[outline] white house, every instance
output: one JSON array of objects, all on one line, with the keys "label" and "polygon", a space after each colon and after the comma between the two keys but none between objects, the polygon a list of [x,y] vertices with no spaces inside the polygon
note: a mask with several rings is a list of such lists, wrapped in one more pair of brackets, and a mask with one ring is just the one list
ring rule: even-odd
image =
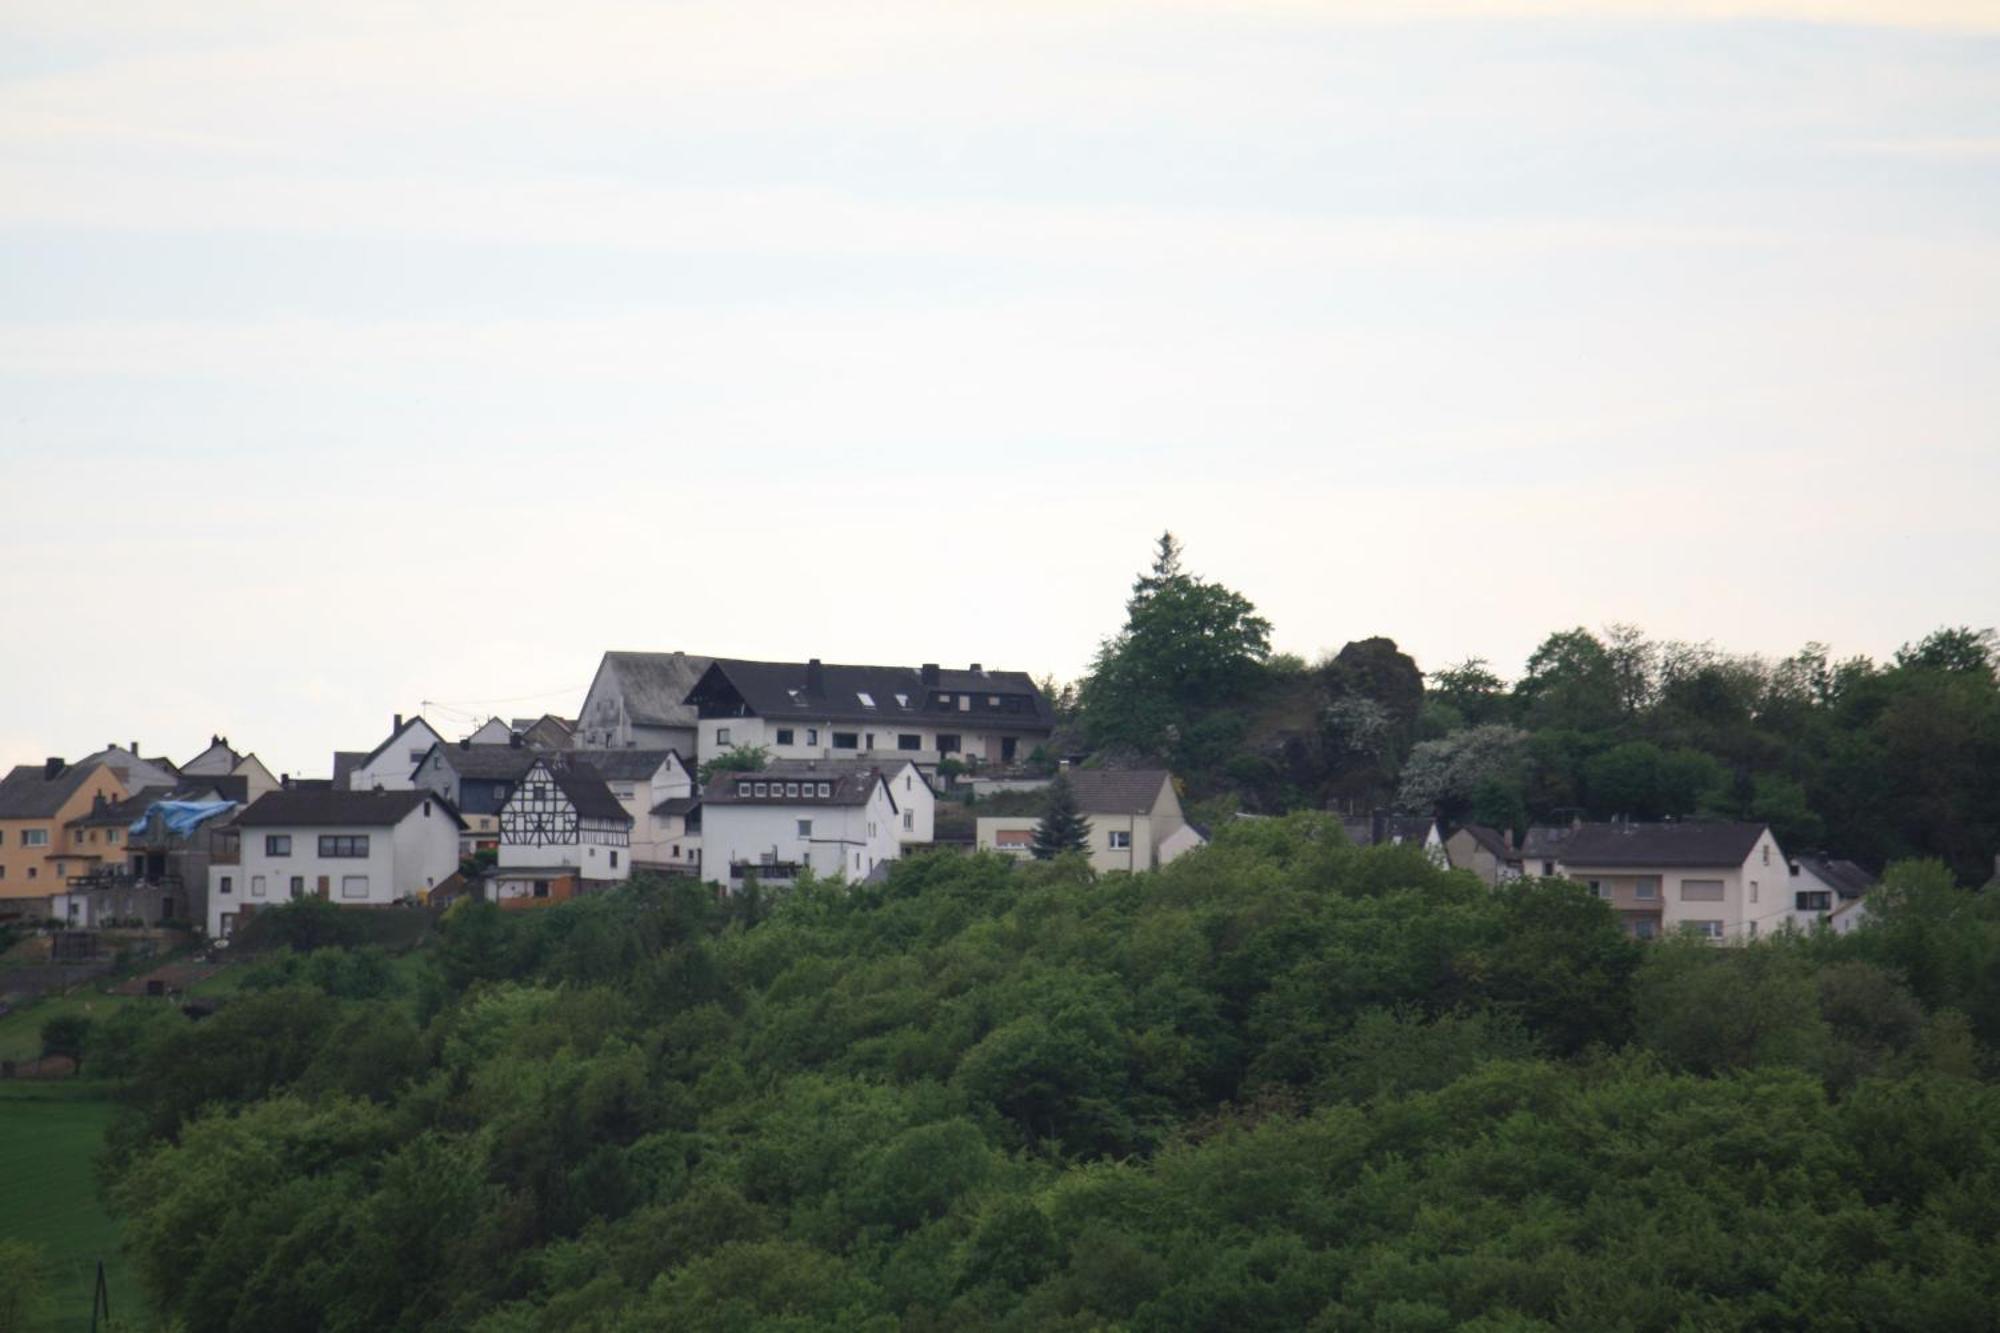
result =
[{"label": "white house", "polygon": [[509,744],[515,734],[508,722],[493,716],[462,740],[473,744],[502,745]]},{"label": "white house", "polygon": [[572,750],[569,758],[601,775],[613,796],[632,819],[630,860],[639,868],[693,874],[699,867],[699,834],[687,828],[697,784],[695,777],[676,750],[634,749]]},{"label": "white house", "polygon": [[573,743],[578,749],[674,749],[686,757],[696,754],[696,711],[686,698],[712,659],[680,653],[614,651],[605,653],[590,687],[573,731]]},{"label": "white house", "polygon": [[335,752],[333,786],[337,789],[359,791],[382,790],[387,791],[412,790],[416,785],[414,774],[432,748],[445,743],[439,733],[420,716],[408,718],[396,713],[389,737],[368,753]]},{"label": "white house", "polygon": [[210,864],[207,931],[216,939],[230,936],[239,920],[256,909],[312,894],[344,906],[381,906],[421,896],[458,870],[458,836],[463,824],[449,802],[429,791],[352,791],[291,787],[267,793],[234,820],[241,842],[237,864]]},{"label": "white house", "polygon": [[836,773],[722,773],[707,785],[702,798],[702,878],[731,892],[741,889],[746,872],[766,883],[789,882],[807,867],[818,875],[860,881],[899,855],[900,812],[886,776],[872,768]]},{"label": "white house", "polygon": [[231,792],[232,797],[239,796],[246,802],[252,802],[264,795],[279,788],[280,782],[254,753],[240,754],[231,747],[226,737],[213,735],[209,746],[177,769],[179,774],[191,779],[202,778],[236,778],[242,781],[241,792]]},{"label": "white house", "polygon": [[496,867],[489,875],[495,897],[548,896],[547,889],[536,895],[533,885],[568,879],[590,888],[628,880],[631,872],[630,837],[634,821],[596,771],[558,756],[540,755],[514,787],[499,814],[500,833]]},{"label": "white house", "polygon": [[[1171,775],[1162,770],[1074,770],[1067,774],[1079,810],[1089,823],[1089,861],[1097,872],[1150,870],[1199,845],[1203,840],[1181,836],[1187,825]],[[976,820],[977,849],[1028,857],[1039,816],[983,816]]]},{"label": "white house", "polygon": [[1801,929],[1809,930],[1823,925],[1841,934],[1850,931],[1865,918],[1864,897],[1876,884],[1875,877],[1853,861],[1833,859],[1823,855],[1803,855],[1791,860],[1790,867],[1791,918]]},{"label": "white house", "polygon": [[921,768],[913,762],[894,759],[810,760],[780,760],[769,762],[758,774],[775,778],[818,778],[829,774],[842,775],[878,772],[884,777],[897,807],[896,834],[898,842],[905,846],[929,844],[935,839],[936,792]]},{"label": "white house", "polygon": [[1051,738],[1054,713],[1031,678],[1022,672],[988,671],[976,664],[964,672],[927,664],[917,668],[715,659],[686,696],[697,714],[699,763],[732,749],[759,747],[778,760],[906,760],[932,772],[946,758],[977,765],[1013,765]]},{"label": "white house", "polygon": [[1540,873],[1543,859],[1556,858],[1556,874],[1585,884],[1615,908],[1629,933],[1643,939],[1684,928],[1717,942],[1741,943],[1767,936],[1793,920],[1791,870],[1768,826],[1756,822],[1687,821],[1652,823],[1587,823],[1575,825],[1561,839],[1543,839],[1530,873]]}]

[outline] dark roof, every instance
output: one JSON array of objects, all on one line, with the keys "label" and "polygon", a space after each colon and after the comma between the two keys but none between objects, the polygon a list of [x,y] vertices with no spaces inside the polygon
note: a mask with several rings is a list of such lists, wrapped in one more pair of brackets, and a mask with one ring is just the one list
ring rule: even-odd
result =
[{"label": "dark roof", "polygon": [[[716,659],[686,695],[687,703],[725,709],[740,706],[769,721],[839,721],[885,725],[920,723],[992,730],[1048,731],[1053,728],[1053,714],[1036,684],[1026,673],[999,671],[938,671],[934,683],[926,683],[922,668]],[[960,697],[970,698],[971,707],[960,708]]]},{"label": "dark roof", "polygon": [[579,762],[596,771],[606,780],[631,781],[649,780],[671,756],[679,757],[673,749],[633,749],[575,750],[567,752],[572,762]]},{"label": "dark roof", "polygon": [[[717,774],[706,787],[701,800],[704,805],[772,805],[853,806],[867,804],[877,783],[886,786],[886,779],[872,770],[812,775],[818,778],[831,780],[831,794],[825,797],[771,795],[738,795],[738,784],[753,786],[758,783],[782,785],[794,776],[790,774],[774,775],[769,772],[727,772]],[[802,781],[810,775],[798,774]]]},{"label": "dark roof", "polygon": [[1077,807],[1084,814],[1119,814],[1134,815],[1151,813],[1164,785],[1170,781],[1170,775],[1164,770],[1142,769],[1128,770],[1071,770],[1067,776],[1075,794]]},{"label": "dark roof", "polygon": [[1554,860],[1561,859],[1569,839],[1576,830],[1572,825],[1533,825],[1527,829],[1521,843],[1518,855],[1523,860]]},{"label": "dark roof", "polygon": [[[563,761],[568,757],[561,753],[540,752],[532,756],[537,764],[550,774],[554,784],[571,803],[579,817],[631,823],[631,816],[611,792],[600,773],[587,765]],[[531,776],[534,764],[522,776],[522,781]],[[521,787],[516,785],[515,795],[520,795]]]},{"label": "dark roof", "polygon": [[100,763],[66,765],[51,779],[44,765],[17,765],[0,782],[0,818],[13,819],[52,817],[104,765]]},{"label": "dark roof", "polygon": [[[420,714],[405,719],[400,726],[394,728],[388,737],[381,743],[354,762],[353,767],[364,767],[370,764],[387,750],[400,737],[412,729],[420,725],[431,731],[434,736],[440,735]],[[339,758],[343,752],[336,752],[336,777],[338,777]]]},{"label": "dark roof", "polygon": [[446,817],[461,828],[465,826],[450,802],[426,789],[402,791],[354,791],[312,788],[303,790],[296,786],[267,793],[238,815],[236,823],[243,827],[276,826],[372,827],[394,826],[425,801],[434,801]]},{"label": "dark roof", "polygon": [[685,816],[700,806],[702,799],[698,796],[668,798],[654,806],[650,812],[655,815],[670,816]]},{"label": "dark roof", "polygon": [[1860,898],[1877,883],[1875,877],[1857,864],[1848,860],[1834,859],[1821,855],[1803,855],[1794,859],[1796,863],[1836,890],[1843,899]]},{"label": "dark roof", "polygon": [[1373,816],[1342,816],[1343,827],[1351,841],[1360,846],[1405,844],[1423,847],[1436,823],[1430,816],[1392,814],[1383,816],[1379,838]]},{"label": "dark roof", "polygon": [[95,803],[89,812],[67,822],[66,827],[125,826],[144,815],[154,802],[172,798],[175,788],[155,786],[145,788],[121,800]]},{"label": "dark roof", "polygon": [[880,772],[886,777],[908,768],[914,769],[918,778],[931,790],[931,785],[922,768],[910,760],[885,756],[871,759],[816,759],[808,760],[788,759],[768,761],[764,769],[757,771],[789,777],[794,776]]},{"label": "dark roof", "polygon": [[544,757],[542,752],[510,744],[465,744],[461,742],[435,745],[424,761],[428,763],[435,755],[461,778],[494,779],[517,781],[539,760]]},{"label": "dark roof", "polygon": [[1588,867],[1671,867],[1675,866],[1730,867],[1744,863],[1768,826],[1758,822],[1687,821],[1652,823],[1587,823],[1575,828],[1563,842],[1557,856],[1568,865]]},{"label": "dark roof", "polygon": [[1508,845],[1502,834],[1488,826],[1467,824],[1459,830],[1468,835],[1483,849],[1503,863],[1515,858],[1515,853]]},{"label": "dark roof", "polygon": [[367,757],[366,752],[354,751],[335,751],[333,757],[332,785],[345,789],[353,770],[361,765]]},{"label": "dark roof", "polygon": [[687,701],[689,693],[713,660],[677,652],[610,651],[605,654],[599,670],[613,669],[618,677],[627,717],[635,724],[694,728],[698,719],[695,710]]}]

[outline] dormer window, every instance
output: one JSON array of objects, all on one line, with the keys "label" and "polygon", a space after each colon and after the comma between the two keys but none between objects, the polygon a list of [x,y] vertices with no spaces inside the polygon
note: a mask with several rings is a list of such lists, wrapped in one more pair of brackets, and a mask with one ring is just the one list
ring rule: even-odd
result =
[{"label": "dormer window", "polygon": [[768,795],[768,784],[763,782],[754,784],[754,794],[758,797],[764,797]]},{"label": "dormer window", "polygon": [[820,798],[828,798],[831,794],[831,787],[829,783],[822,782],[817,784],[817,793]]},{"label": "dormer window", "polygon": [[795,798],[799,796],[799,784],[795,782],[786,783],[785,795],[789,798]]},{"label": "dormer window", "polygon": [[739,798],[747,797],[751,795],[752,789],[751,784],[747,782],[740,782],[736,784],[736,793]]},{"label": "dormer window", "polygon": [[894,696],[899,707],[907,709],[909,706],[909,695],[902,693],[898,693]]}]

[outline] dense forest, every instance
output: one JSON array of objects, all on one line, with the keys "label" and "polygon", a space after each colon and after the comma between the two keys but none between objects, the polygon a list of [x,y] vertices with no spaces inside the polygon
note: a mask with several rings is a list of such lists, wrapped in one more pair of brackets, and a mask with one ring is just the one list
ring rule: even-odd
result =
[{"label": "dense forest", "polygon": [[1837,660],[1819,643],[1776,662],[1703,644],[1653,641],[1631,625],[1550,633],[1510,683],[1481,658],[1424,669],[1386,637],[1356,639],[1316,664],[1270,651],[1271,627],[1247,597],[1185,571],[1178,542],[1168,533],[1133,590],[1124,627],[1102,645],[1089,673],[1075,688],[1052,687],[1065,723],[1057,748],[1093,754],[1096,762],[1163,761],[1187,782],[1198,815],[1380,806],[1518,830],[1535,819],[1710,816],[1768,821],[1788,851],[1824,850],[1876,868],[1903,857],[1938,857],[1972,883],[1991,876],[2000,846],[2000,643],[1990,629],[1942,628],[1879,664],[1861,656]]},{"label": "dense forest", "polygon": [[1685,941],[1640,946],[1578,885],[1532,880],[1491,890],[1404,847],[1354,848],[1328,816],[1304,813],[1225,826],[1213,845],[1152,874],[1093,879],[1077,857],[1032,864],[938,853],[901,861],[885,885],[806,884],[780,897],[720,903],[690,882],[645,882],[536,913],[457,903],[429,946],[401,959],[339,942],[358,916],[310,900],[267,914],[267,929],[294,944],[253,965],[241,995],[199,1023],[170,1008],[131,1007],[90,1034],[92,1066],[124,1089],[103,1172],[145,1286],[163,1316],[197,1330],[1101,1329],[1990,1329],[2000,1293],[2000,896],[1964,891],[1937,862],[1892,866],[1865,930],[1720,950]]}]

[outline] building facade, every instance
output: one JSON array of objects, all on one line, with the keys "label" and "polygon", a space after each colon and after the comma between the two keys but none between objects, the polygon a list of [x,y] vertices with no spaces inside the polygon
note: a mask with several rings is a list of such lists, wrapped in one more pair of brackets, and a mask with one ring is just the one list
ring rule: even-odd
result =
[{"label": "building facade", "polygon": [[[1089,862],[1098,873],[1153,870],[1206,840],[1181,836],[1187,825],[1173,780],[1165,770],[1074,770],[1067,773],[1079,811],[1088,821]],[[982,816],[976,820],[976,844],[979,850],[1029,858],[1039,816]]]},{"label": "building facade", "polygon": [[806,868],[821,877],[841,876],[851,882],[863,880],[900,854],[897,832],[901,817],[886,776],[872,768],[834,774],[721,773],[708,784],[702,796],[701,872],[703,879],[729,892],[740,891],[748,875],[768,884],[790,883]]},{"label": "building facade", "polygon": [[72,846],[67,831],[70,823],[91,813],[100,798],[107,802],[123,801],[129,794],[113,769],[105,763],[71,764],[53,757],[40,765],[18,765],[0,780],[0,915],[46,917],[51,897],[66,890],[68,879],[85,875],[100,866],[108,852],[114,862],[122,858],[122,848],[107,844],[100,849]]},{"label": "building facade", "polygon": [[586,887],[605,887],[628,879],[631,872],[630,842],[633,820],[598,773],[580,764],[540,754],[512,790],[500,812],[497,864],[488,874],[488,892],[496,901],[550,899],[558,880],[571,879]]},{"label": "building facade", "polygon": [[696,711],[687,696],[712,659],[680,653],[614,651],[604,654],[571,734],[571,744],[582,749],[673,749],[685,757],[696,754]]}]

